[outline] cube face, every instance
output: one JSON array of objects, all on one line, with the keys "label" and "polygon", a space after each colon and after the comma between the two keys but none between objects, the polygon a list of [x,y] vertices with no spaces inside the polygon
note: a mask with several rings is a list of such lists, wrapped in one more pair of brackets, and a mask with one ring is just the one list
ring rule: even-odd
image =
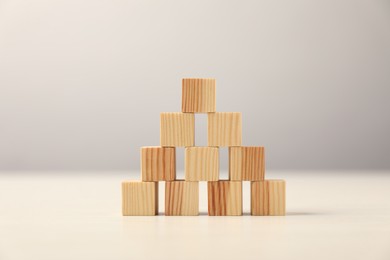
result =
[{"label": "cube face", "polygon": [[148,182],[130,181],[126,181],[122,183],[122,212],[123,216],[150,216],[158,214],[158,182]]},{"label": "cube face", "polygon": [[160,118],[160,145],[163,146],[174,147],[193,146],[195,137],[194,136],[195,118],[194,114],[186,113],[161,113]]},{"label": "cube face", "polygon": [[215,147],[187,147],[185,150],[185,181],[217,181],[219,178],[219,149]]},{"label": "cube face", "polygon": [[182,80],[182,112],[189,113],[199,113],[216,112],[216,90],[215,79],[200,79],[186,78]]},{"label": "cube face", "polygon": [[264,147],[229,147],[229,176],[230,180],[258,181],[264,180],[265,172],[265,158]]},{"label": "cube face", "polygon": [[259,181],[251,182],[251,214],[258,216],[280,216],[285,215],[285,180],[266,180],[264,181]]},{"label": "cube face", "polygon": [[238,181],[218,181],[214,182],[208,182],[208,212],[210,216],[238,216],[242,215],[242,182]]},{"label": "cube face", "polygon": [[241,113],[235,112],[226,112],[222,113],[218,112],[219,113],[208,113],[208,146],[241,146],[242,142],[242,124]]},{"label": "cube face", "polygon": [[165,188],[165,216],[195,216],[199,215],[199,182],[175,181],[167,181]]},{"label": "cube face", "polygon": [[175,180],[176,174],[176,149],[173,147],[141,147],[141,167],[142,181],[170,181]]}]

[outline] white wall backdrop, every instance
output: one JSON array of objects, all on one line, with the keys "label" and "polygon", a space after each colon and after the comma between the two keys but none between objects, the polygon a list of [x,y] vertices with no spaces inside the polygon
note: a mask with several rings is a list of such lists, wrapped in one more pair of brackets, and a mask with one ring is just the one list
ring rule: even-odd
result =
[{"label": "white wall backdrop", "polygon": [[[159,144],[159,112],[181,111],[181,77],[213,77],[217,79],[217,111],[237,111],[243,113],[243,140],[245,145],[266,145],[267,169],[390,169],[390,2],[386,0],[314,0],[220,1],[206,0],[196,1],[176,0],[159,1],[83,0],[32,1],[18,0],[0,0],[0,170],[116,170],[139,169],[139,146]],[[205,144],[205,117],[199,117],[198,145]],[[220,166],[224,169],[227,164],[225,155]]]}]

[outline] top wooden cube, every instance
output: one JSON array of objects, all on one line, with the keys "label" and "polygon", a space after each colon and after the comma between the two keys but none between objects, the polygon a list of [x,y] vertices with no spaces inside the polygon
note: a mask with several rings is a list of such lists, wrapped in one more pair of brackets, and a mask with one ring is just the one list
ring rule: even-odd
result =
[{"label": "top wooden cube", "polygon": [[182,112],[189,113],[201,113],[216,112],[216,86],[215,79],[202,79],[190,78],[186,78],[182,80]]}]

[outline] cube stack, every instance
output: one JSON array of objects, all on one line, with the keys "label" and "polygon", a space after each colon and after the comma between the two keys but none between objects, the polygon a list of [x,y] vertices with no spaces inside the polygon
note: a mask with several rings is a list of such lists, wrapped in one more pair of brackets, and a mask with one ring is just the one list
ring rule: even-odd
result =
[{"label": "cube stack", "polygon": [[[165,181],[165,216],[194,216],[199,215],[199,181],[208,181],[208,215],[213,216],[239,216],[243,214],[242,205],[243,181],[251,181],[251,215],[260,216],[276,216],[285,215],[285,180],[265,180],[265,154],[264,147],[258,146],[242,146],[242,118],[240,112],[216,112],[216,86],[215,79],[203,79],[187,78],[182,80],[182,111],[173,113],[160,113],[160,146],[141,147],[141,169],[142,181],[123,181],[122,186],[122,212],[124,216],[141,216],[158,215],[158,181]],[[208,147],[195,146],[195,113],[208,113]],[[229,147],[229,180],[219,180],[219,147]],[[176,147],[185,147],[185,180],[176,180]]]}]

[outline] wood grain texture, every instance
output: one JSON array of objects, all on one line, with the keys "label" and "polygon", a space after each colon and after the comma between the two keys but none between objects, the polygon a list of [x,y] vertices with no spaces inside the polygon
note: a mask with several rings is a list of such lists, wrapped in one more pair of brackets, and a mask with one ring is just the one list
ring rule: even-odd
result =
[{"label": "wood grain texture", "polygon": [[199,113],[216,112],[216,83],[215,79],[188,78],[182,79],[182,112]]},{"label": "wood grain texture", "polygon": [[158,182],[151,182],[129,181],[123,181],[122,184],[122,212],[123,216],[149,216],[158,214]]},{"label": "wood grain texture", "polygon": [[176,148],[172,147],[141,147],[141,169],[142,181],[170,181],[175,180],[176,174]]},{"label": "wood grain texture", "polygon": [[195,118],[194,114],[188,113],[161,113],[160,118],[160,146],[177,147],[194,146],[194,136]]},{"label": "wood grain texture", "polygon": [[219,149],[215,147],[187,147],[185,150],[185,181],[217,181],[219,178]]},{"label": "wood grain texture", "polygon": [[264,147],[229,147],[229,176],[230,180],[260,181],[264,180],[265,172],[265,158]]},{"label": "wood grain texture", "polygon": [[241,146],[242,142],[242,124],[241,113],[237,112],[219,112],[215,113],[208,113],[208,146]]},{"label": "wood grain texture", "polygon": [[257,181],[251,182],[251,214],[258,216],[280,216],[285,215],[285,209],[286,205],[285,201],[286,197],[285,190],[285,180],[265,180],[263,181]]},{"label": "wood grain texture", "polygon": [[165,188],[165,216],[195,216],[199,215],[199,182],[175,181],[167,181]]},{"label": "wood grain texture", "polygon": [[242,215],[242,182],[238,181],[218,181],[214,182],[208,182],[208,212],[210,216],[238,216]]}]

